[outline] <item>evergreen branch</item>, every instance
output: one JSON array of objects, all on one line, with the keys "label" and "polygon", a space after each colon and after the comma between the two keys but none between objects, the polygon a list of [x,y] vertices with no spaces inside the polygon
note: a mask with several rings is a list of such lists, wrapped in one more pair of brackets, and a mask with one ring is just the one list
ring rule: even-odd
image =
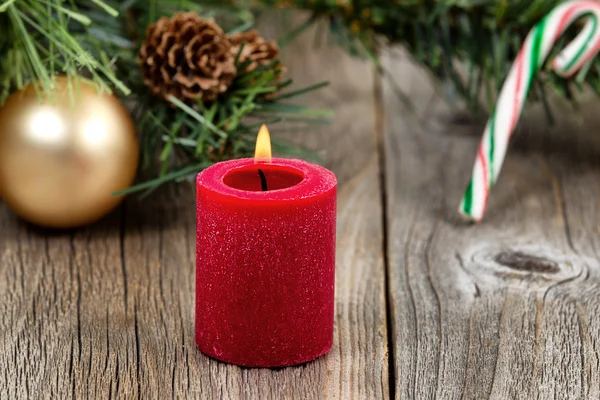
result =
[{"label": "evergreen branch", "polygon": [[15,3],[16,0],[8,0],[0,4],[0,13],[5,12],[7,11],[10,6],[14,3]]},{"label": "evergreen branch", "polygon": [[[92,18],[77,8],[74,0],[70,1],[71,6],[59,0],[8,0],[0,5],[0,72],[2,76],[0,96],[0,106],[12,90],[19,88],[31,81],[37,82],[36,89],[40,95],[49,95],[52,86],[51,81],[57,73],[65,73],[70,76],[78,75],[87,71],[101,90],[110,91],[107,80],[125,94],[130,90],[116,77],[108,63],[95,58],[81,46],[79,40],[75,38],[75,33],[79,28],[72,24],[78,24],[84,30],[93,23]],[[106,6],[102,0],[96,0],[96,6]]]},{"label": "evergreen branch", "polygon": [[[289,31],[288,35],[292,38],[319,20],[328,21],[330,32],[351,54],[368,58],[379,67],[379,60],[374,51],[377,43],[384,39],[386,43],[405,46],[414,59],[440,80],[450,82],[455,91],[473,113],[478,114],[482,111],[481,94],[483,89],[486,107],[490,108],[525,38],[534,25],[564,0],[446,0],[420,1],[416,0],[396,1],[379,0],[343,1],[321,0],[234,0],[234,4],[259,10],[271,8],[299,8],[311,13],[309,19]],[[550,70],[546,76],[537,78],[545,84],[550,84],[559,95],[570,99],[574,89],[579,89],[584,84],[597,91],[600,83],[600,58],[596,57],[592,62],[571,79],[562,79]],[[578,32],[578,28],[574,27],[565,34],[563,44],[573,39]],[[546,100],[537,96],[530,96],[535,100]],[[545,92],[539,92],[539,96],[546,96]]]},{"label": "evergreen branch", "polygon": [[228,134],[215,126],[215,125],[208,121],[197,112],[193,109],[178,99],[173,96],[169,96],[169,101],[178,107],[187,114],[199,122],[204,125],[210,130],[222,138],[226,138]]}]

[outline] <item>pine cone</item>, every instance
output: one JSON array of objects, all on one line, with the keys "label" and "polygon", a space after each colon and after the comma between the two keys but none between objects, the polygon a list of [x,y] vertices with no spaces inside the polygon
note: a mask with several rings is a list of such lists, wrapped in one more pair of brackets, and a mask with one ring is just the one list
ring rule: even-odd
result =
[{"label": "pine cone", "polygon": [[237,73],[234,63],[235,57],[231,52],[231,44],[220,27],[211,19],[204,19],[192,12],[184,13],[175,13],[172,18],[163,17],[147,28],[145,40],[142,44],[138,57],[143,72],[144,82],[155,95],[168,99],[169,94],[185,102],[203,101],[209,102],[214,100],[228,89]]},{"label": "pine cone", "polygon": [[274,60],[279,59],[280,55],[280,51],[276,42],[266,40],[259,35],[258,31],[254,30],[232,34],[229,38],[232,44],[231,52],[235,58],[240,50],[242,44],[245,43],[244,47],[238,60],[240,64],[250,60],[250,63],[246,69],[247,73],[261,66],[266,65],[270,63]]}]

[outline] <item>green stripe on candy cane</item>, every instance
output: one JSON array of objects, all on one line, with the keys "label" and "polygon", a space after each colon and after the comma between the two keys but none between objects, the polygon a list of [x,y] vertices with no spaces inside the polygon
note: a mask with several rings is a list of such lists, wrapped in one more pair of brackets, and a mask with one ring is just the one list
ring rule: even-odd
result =
[{"label": "green stripe on candy cane", "polygon": [[529,78],[528,76],[527,83],[528,83],[526,88],[525,95],[526,96],[531,86],[531,84],[537,73],[543,64],[545,57],[540,57],[541,53],[541,49],[543,37],[545,33],[545,29],[547,18],[545,18],[535,27],[535,35],[533,40],[532,53],[532,61],[530,65]]},{"label": "green stripe on candy cane", "polygon": [[[483,217],[490,188],[495,181],[501,168],[508,140],[512,134],[533,79],[543,64],[554,43],[574,21],[584,16],[590,17],[582,31],[554,60],[553,67],[559,74],[572,74],[593,57],[600,49],[600,33],[598,27],[598,18],[600,14],[600,2],[588,1],[571,1],[559,5],[530,32],[522,50],[500,94],[499,101],[487,126],[474,168],[473,174],[461,203],[460,210],[469,219],[477,221]],[[495,144],[502,143],[501,147]]]},{"label": "green stripe on candy cane", "polygon": [[495,134],[496,116],[494,111],[491,117],[490,130],[489,153],[488,151],[489,157],[489,186],[492,187],[494,183],[495,178],[494,177],[494,162],[495,140]]},{"label": "green stripe on candy cane", "polygon": [[460,210],[463,214],[470,215],[472,214],[473,196],[473,179],[471,179],[467,187],[465,194],[461,203]]}]

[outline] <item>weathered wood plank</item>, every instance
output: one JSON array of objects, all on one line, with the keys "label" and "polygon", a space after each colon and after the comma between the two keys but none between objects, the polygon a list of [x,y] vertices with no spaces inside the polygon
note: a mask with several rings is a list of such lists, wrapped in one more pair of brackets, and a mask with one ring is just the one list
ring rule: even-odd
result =
[{"label": "weathered wood plank", "polygon": [[600,141],[594,130],[598,119],[589,113],[587,126],[574,128],[574,120],[547,130],[541,115],[535,115],[524,125],[511,146],[502,175],[493,192],[485,220],[479,226],[461,222],[456,210],[471,169],[483,126],[452,125],[450,110],[437,101],[425,74],[404,60],[402,53],[394,52],[385,63],[417,106],[416,118],[410,116],[391,90],[384,90],[386,175],[390,297],[394,340],[395,390],[396,398],[497,398],[599,398],[599,356],[600,322],[598,318],[600,277],[598,245],[600,164]]},{"label": "weathered wood plank", "polygon": [[153,200],[141,202],[132,198],[117,212],[94,226],[72,232],[52,233],[31,227],[19,221],[1,204],[0,213],[0,398],[204,398],[208,399],[357,398],[389,398],[384,268],[382,253],[383,234],[374,128],[373,77],[369,64],[349,59],[341,49],[322,48],[316,51],[310,34],[289,48],[286,58],[290,74],[301,84],[330,79],[333,87],[306,99],[316,106],[331,107],[337,111],[335,122],[300,139],[307,145],[326,149],[326,162],[340,177],[336,301],[336,336],[333,350],[327,356],[303,366],[275,370],[239,368],[212,360],[200,353],[194,343],[195,212],[193,191],[188,187],[176,192],[165,190]]}]

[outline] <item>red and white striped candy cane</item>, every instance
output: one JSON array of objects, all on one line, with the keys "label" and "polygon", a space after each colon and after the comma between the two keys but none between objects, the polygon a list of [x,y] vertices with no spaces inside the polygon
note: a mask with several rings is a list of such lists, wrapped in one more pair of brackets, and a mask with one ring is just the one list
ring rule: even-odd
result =
[{"label": "red and white striped candy cane", "polygon": [[459,211],[468,218],[475,221],[480,221],[484,215],[491,187],[495,183],[501,169],[509,140],[515,128],[534,77],[544,64],[548,55],[559,38],[572,23],[582,17],[588,17],[585,26],[576,38],[561,52],[553,59],[552,66],[553,70],[563,76],[571,76],[594,58],[600,50],[600,1],[588,0],[586,1],[568,1],[558,6],[533,28],[529,34],[513,65],[501,91],[495,108],[485,129],[471,178],[461,203]]}]

